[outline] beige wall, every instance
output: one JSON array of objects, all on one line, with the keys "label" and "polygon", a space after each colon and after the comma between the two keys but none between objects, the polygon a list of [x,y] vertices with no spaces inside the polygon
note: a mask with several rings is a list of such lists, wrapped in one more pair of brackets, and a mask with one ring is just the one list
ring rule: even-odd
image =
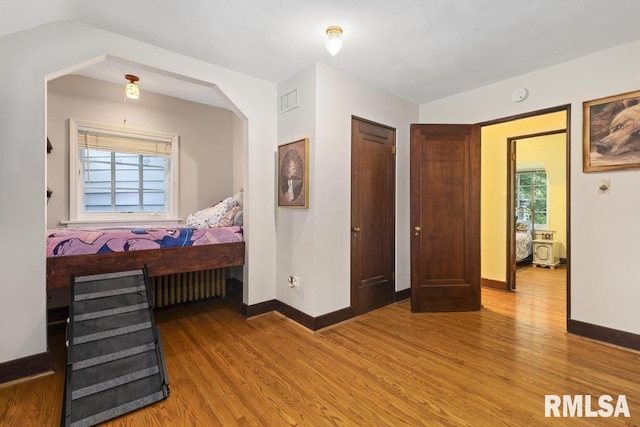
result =
[{"label": "beige wall", "polygon": [[551,130],[562,129],[566,128],[566,112],[560,112],[512,121],[483,127],[481,137],[481,258],[481,278],[504,282],[506,278],[507,209],[507,139],[513,137],[532,134]]},{"label": "beige wall", "polygon": [[[185,221],[188,214],[234,194],[234,177],[242,177],[242,170],[234,170],[242,163],[234,160],[234,129],[242,131],[242,126],[234,125],[234,119],[239,122],[232,111],[147,92],[143,88],[139,100],[128,100],[126,106],[126,127],[179,134],[180,139],[179,180],[180,187],[179,216]],[[48,136],[54,147],[52,153],[47,156],[47,184],[54,192],[48,205],[47,228],[59,227],[60,220],[69,220],[69,156],[68,119],[72,118],[114,125],[122,125],[125,112],[122,93],[123,86],[76,75],[67,75],[49,82],[47,98],[48,110],[47,124]],[[242,157],[241,144],[236,144],[235,157]]]}]

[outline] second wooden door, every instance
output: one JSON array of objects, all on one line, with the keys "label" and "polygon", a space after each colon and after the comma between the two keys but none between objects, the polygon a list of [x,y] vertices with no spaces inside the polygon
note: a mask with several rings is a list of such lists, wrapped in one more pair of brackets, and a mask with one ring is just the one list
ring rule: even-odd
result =
[{"label": "second wooden door", "polygon": [[351,248],[351,303],[355,315],[392,303],[395,287],[395,141],[395,130],[381,125],[354,118],[352,122],[352,143]]}]

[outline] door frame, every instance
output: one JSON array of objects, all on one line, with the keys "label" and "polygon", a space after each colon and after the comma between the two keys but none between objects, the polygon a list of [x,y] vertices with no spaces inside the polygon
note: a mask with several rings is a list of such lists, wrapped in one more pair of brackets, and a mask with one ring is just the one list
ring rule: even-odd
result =
[{"label": "door frame", "polygon": [[538,110],[479,123],[478,124],[481,128],[485,126],[493,125],[547,114],[562,111],[566,111],[566,206],[566,240],[567,238],[566,255],[567,265],[566,272],[566,313],[567,329],[571,315],[571,202],[571,127],[571,104],[565,104],[559,106]]},{"label": "door frame", "polygon": [[[517,142],[525,139],[542,137],[560,134],[568,132],[565,128],[511,137],[507,138],[507,214],[507,237],[506,282],[506,290],[513,292],[516,288],[516,279],[515,228],[515,219],[513,213],[513,208],[515,204],[514,184],[516,171],[516,163],[517,159],[516,146]],[[569,143],[569,141],[565,141],[565,145]]]}]

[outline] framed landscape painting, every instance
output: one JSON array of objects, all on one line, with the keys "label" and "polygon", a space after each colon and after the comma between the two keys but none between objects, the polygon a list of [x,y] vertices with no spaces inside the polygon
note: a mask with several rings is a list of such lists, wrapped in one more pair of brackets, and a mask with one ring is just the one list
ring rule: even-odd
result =
[{"label": "framed landscape painting", "polygon": [[632,92],[585,102],[583,104],[583,172],[592,172],[640,168],[640,91]]}]

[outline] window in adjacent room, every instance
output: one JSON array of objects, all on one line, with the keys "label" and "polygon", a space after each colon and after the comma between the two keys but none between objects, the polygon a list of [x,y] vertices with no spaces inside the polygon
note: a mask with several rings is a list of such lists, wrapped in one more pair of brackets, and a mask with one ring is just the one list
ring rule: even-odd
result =
[{"label": "window in adjacent room", "polygon": [[547,227],[548,221],[547,178],[546,170],[542,169],[527,171],[520,171],[516,172],[516,199],[519,207],[524,207],[531,210],[533,217],[533,222],[536,227],[541,228]]},{"label": "window in adjacent room", "polygon": [[95,222],[167,220],[177,219],[177,190],[178,136],[156,132],[122,129],[111,126],[75,120],[70,120],[70,213],[70,222]]}]

